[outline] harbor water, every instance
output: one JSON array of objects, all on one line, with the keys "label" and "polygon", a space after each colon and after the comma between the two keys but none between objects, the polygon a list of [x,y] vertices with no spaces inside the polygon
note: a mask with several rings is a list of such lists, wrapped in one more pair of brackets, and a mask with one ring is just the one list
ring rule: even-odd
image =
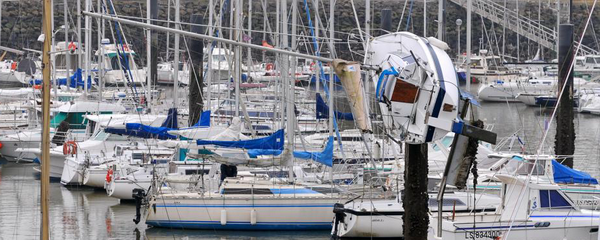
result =
[{"label": "harbor water", "polygon": [[[253,232],[241,231],[192,230],[172,229],[149,229],[142,223],[136,226],[132,220],[135,214],[135,205],[131,203],[119,203],[118,199],[109,198],[103,190],[94,190],[89,188],[65,187],[58,182],[52,182],[50,192],[50,229],[52,239],[217,239],[221,240],[232,239],[300,239],[305,240],[330,239],[330,231],[307,231],[297,232],[257,231]],[[0,165],[0,224],[0,240],[17,239],[39,239],[40,215],[40,186],[39,175],[33,168],[37,164],[11,163],[1,160]],[[519,103],[491,103],[483,102],[478,110],[479,117],[485,121],[500,138],[508,137],[517,132],[527,152],[535,153],[539,147],[547,126],[550,130],[543,148],[547,154],[554,145],[554,123],[550,124],[552,110],[529,107]],[[599,147],[600,116],[575,113],[576,145],[575,168],[589,173],[595,177],[599,177]],[[521,151],[521,145],[515,140],[513,149]]]}]

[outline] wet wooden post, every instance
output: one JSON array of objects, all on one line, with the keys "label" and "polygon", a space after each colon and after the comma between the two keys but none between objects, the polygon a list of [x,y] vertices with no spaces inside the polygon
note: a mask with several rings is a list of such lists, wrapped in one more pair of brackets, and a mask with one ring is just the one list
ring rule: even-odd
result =
[{"label": "wet wooden post", "polygon": [[[202,88],[203,84],[203,51],[204,45],[203,40],[194,38],[190,39],[191,45],[189,53],[191,60],[190,66],[189,93],[189,126],[191,126],[198,122],[199,119],[203,110]],[[191,32],[202,34],[204,33],[203,27],[199,26],[203,23],[202,16],[195,14],[191,16],[190,22],[195,25],[191,25]],[[210,99],[208,99],[208,100],[210,104]]]},{"label": "wet wooden post", "polygon": [[[559,27],[559,63],[558,92],[558,97],[560,97],[560,102],[557,103],[556,120],[555,151],[555,155],[565,155],[569,156],[562,163],[571,168],[573,167],[573,157],[575,146],[575,133],[573,120],[574,116],[573,105],[574,107],[573,90],[573,68],[572,63],[574,59],[573,34],[573,24],[561,24]],[[563,85],[565,89],[563,90]]]},{"label": "wet wooden post", "polygon": [[426,142],[422,144],[405,144],[405,170],[404,174],[405,186],[404,192],[402,196],[403,207],[405,211],[403,218],[404,240],[427,240],[429,222],[428,209],[428,195],[427,191],[428,179],[428,146]]}]

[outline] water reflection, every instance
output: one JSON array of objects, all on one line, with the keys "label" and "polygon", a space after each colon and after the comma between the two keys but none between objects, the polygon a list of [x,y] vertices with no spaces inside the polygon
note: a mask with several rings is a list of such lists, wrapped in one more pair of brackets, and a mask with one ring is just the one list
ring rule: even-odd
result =
[{"label": "water reflection", "polygon": [[[216,239],[220,240],[231,239],[270,239],[274,240],[285,239],[315,239],[324,240],[329,239],[329,231],[303,232],[253,232],[235,231],[231,232],[219,231],[204,231],[173,229],[147,229],[143,223],[136,227],[132,220],[135,213],[135,206],[131,203],[120,203],[115,199],[108,197],[104,191],[81,187],[65,187],[57,182],[51,182],[50,187],[51,198],[50,203],[50,231],[52,239],[175,239]],[[39,212],[40,182],[33,168],[36,164],[21,164],[9,163],[0,161],[0,240],[15,239],[39,239],[40,216]]]}]

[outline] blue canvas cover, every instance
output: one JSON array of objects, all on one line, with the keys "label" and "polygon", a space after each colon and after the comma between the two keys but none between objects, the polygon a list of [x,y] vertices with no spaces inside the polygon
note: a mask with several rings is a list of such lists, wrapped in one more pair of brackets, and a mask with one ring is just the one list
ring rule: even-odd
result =
[{"label": "blue canvas cover", "polygon": [[133,136],[143,138],[154,138],[163,140],[170,139],[177,139],[177,137],[168,133],[168,131],[177,130],[177,108],[171,108],[166,119],[160,127],[153,127],[138,123],[126,123],[125,129],[110,128],[106,128],[104,132],[122,135]]},{"label": "blue canvas cover", "polygon": [[197,145],[215,145],[219,146],[235,148],[254,149],[274,149],[283,150],[284,144],[284,131],[285,130],[281,129],[273,134],[267,137],[249,140],[231,141],[224,141],[202,140],[197,140]]},{"label": "blue canvas cover", "polygon": [[572,169],[559,163],[555,160],[552,160],[552,163],[554,175],[554,181],[557,183],[575,183],[594,184],[598,184],[598,181],[587,173]]},{"label": "blue canvas cover", "polygon": [[[70,82],[69,87],[74,88],[76,88],[81,87],[81,88],[85,87],[85,83],[82,76],[82,70],[78,68],[70,78]],[[58,78],[57,80],[59,86],[64,85],[66,86],[68,82],[66,78]],[[34,80],[30,80],[29,84],[32,85],[40,85],[42,84],[42,80],[36,79]],[[88,88],[91,88],[92,84],[92,80],[89,76],[87,80],[88,82]],[[51,80],[51,84],[55,83]]]},{"label": "blue canvas cover", "polygon": [[211,110],[206,110],[208,111],[203,111],[199,120],[193,127],[208,127],[210,126],[210,122]]},{"label": "blue canvas cover", "polygon": [[[316,118],[319,119],[325,119],[329,118],[329,108],[322,98],[318,92],[316,95]],[[335,113],[337,119],[350,120],[354,120],[353,117],[352,113],[347,113],[336,111],[334,109],[334,115]]]},{"label": "blue canvas cover", "polygon": [[[334,140],[332,136],[330,136],[327,144],[322,152],[317,152],[295,151],[293,153],[293,157],[301,159],[311,159],[327,166],[332,167],[333,163],[333,144]],[[281,154],[283,150],[252,149],[248,151],[248,155],[252,158],[255,158],[261,155],[273,155],[277,156]]]},{"label": "blue canvas cover", "polygon": [[177,115],[177,108],[170,108],[168,111],[167,119],[165,120],[161,126],[162,127],[177,129],[178,128]]}]

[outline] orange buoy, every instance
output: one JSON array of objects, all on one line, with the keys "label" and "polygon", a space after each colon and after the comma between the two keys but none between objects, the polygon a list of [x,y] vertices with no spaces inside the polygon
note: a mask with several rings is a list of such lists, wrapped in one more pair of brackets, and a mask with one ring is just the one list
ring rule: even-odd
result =
[{"label": "orange buoy", "polygon": [[266,70],[269,71],[273,70],[274,68],[274,67],[273,63],[268,63],[266,66]]},{"label": "orange buoy", "polygon": [[70,154],[73,155],[77,154],[77,146],[75,142],[73,141],[68,141],[63,144],[63,154],[66,155]]},{"label": "orange buoy", "polygon": [[76,50],[77,48],[76,44],[74,42],[70,42],[68,46],[68,49],[71,50]]},{"label": "orange buoy", "polygon": [[33,88],[35,89],[39,89],[37,90],[42,89],[42,85],[34,85]]},{"label": "orange buoy", "polygon": [[11,66],[11,70],[16,70],[17,68],[17,63],[16,62],[12,62]]}]

